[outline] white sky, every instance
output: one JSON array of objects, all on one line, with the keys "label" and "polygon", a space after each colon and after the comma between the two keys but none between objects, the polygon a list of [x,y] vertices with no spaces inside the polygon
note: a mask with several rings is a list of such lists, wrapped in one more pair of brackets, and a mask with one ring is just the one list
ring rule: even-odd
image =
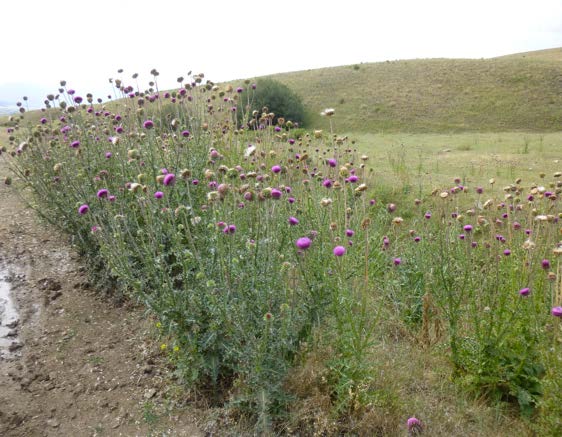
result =
[{"label": "white sky", "polygon": [[92,91],[98,97],[109,93],[108,77],[117,77],[117,69],[124,68],[124,79],[138,71],[142,85],[149,81],[151,68],[159,69],[161,88],[175,87],[177,76],[185,76],[188,71],[204,72],[213,82],[251,77],[273,73],[384,60],[435,57],[480,58],[562,46],[562,0],[346,0],[342,1],[272,0],[200,0],[196,2],[191,0],[10,0],[1,2],[2,64],[0,71],[0,101],[21,98],[21,90],[26,89],[32,103],[41,104],[46,92],[55,92],[63,78],[82,95]]}]

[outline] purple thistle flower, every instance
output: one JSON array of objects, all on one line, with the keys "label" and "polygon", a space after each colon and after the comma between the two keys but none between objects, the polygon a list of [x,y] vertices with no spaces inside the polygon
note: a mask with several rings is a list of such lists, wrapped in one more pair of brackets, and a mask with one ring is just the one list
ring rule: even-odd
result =
[{"label": "purple thistle flower", "polygon": [[503,252],[504,256],[509,256],[511,255],[511,251],[509,249],[505,249]]},{"label": "purple thistle flower", "polygon": [[463,228],[465,232],[469,233],[473,230],[473,226],[469,224],[468,224],[463,227]]},{"label": "purple thistle flower", "polygon": [[289,197],[288,200],[289,203],[291,204],[295,202],[295,198],[293,197]]},{"label": "purple thistle flower", "polygon": [[109,195],[109,191],[106,189],[100,189],[97,193],[97,197],[101,199],[101,198],[105,198]]},{"label": "purple thistle flower", "polygon": [[354,183],[358,181],[359,180],[358,176],[354,175],[349,176],[346,180],[348,181],[346,182]]},{"label": "purple thistle flower", "polygon": [[336,159],[335,159],[331,158],[333,159],[328,159],[328,161],[327,161],[329,166],[332,167],[336,167],[337,163]]},{"label": "purple thistle flower", "polygon": [[414,242],[419,243],[421,241],[421,237],[417,236],[414,238]]},{"label": "purple thistle flower", "polygon": [[312,242],[310,238],[306,237],[301,237],[295,243],[298,248],[302,250],[305,250],[309,248]]},{"label": "purple thistle flower", "polygon": [[345,232],[346,236],[349,237],[353,237],[355,232],[351,229],[347,229]]},{"label": "purple thistle flower", "polygon": [[400,265],[402,262],[401,258],[399,257],[397,257],[393,259],[393,264],[396,266]]},{"label": "purple thistle flower", "polygon": [[175,174],[171,173],[169,173],[164,177],[163,184],[166,186],[173,185],[175,182]]},{"label": "purple thistle flower", "polygon": [[552,308],[551,313],[554,317],[562,317],[562,307],[558,306]]},{"label": "purple thistle flower", "polygon": [[549,260],[548,259],[544,259],[541,261],[541,265],[544,270],[546,270],[550,269],[551,265]]},{"label": "purple thistle flower", "polygon": [[193,179],[192,182],[193,185],[197,185],[199,184],[199,180],[195,179]]},{"label": "purple thistle flower", "polygon": [[322,184],[326,188],[331,188],[332,186],[332,181],[329,179],[325,179]]},{"label": "purple thistle flower", "polygon": [[114,202],[116,200],[116,196],[114,195],[110,195],[109,197],[108,195],[108,199],[110,202]]},{"label": "purple thistle flower", "polygon": [[72,142],[71,142],[70,146],[71,148],[75,148],[75,149],[80,147],[80,141],[76,140]]},{"label": "purple thistle flower", "polygon": [[217,225],[220,229],[221,228],[223,233],[226,234],[232,234],[236,232],[236,226],[232,224],[230,225],[225,224],[227,223],[222,222],[218,222]]},{"label": "purple thistle flower", "polygon": [[431,219],[432,216],[430,212],[426,212],[424,216],[426,220],[427,218],[428,220]]},{"label": "purple thistle flower", "polygon": [[530,288],[526,287],[519,290],[519,294],[522,296],[528,296],[530,293]]},{"label": "purple thistle flower", "polygon": [[81,216],[82,215],[86,214],[89,210],[89,206],[87,204],[83,204],[78,208],[78,212]]},{"label": "purple thistle flower", "polygon": [[333,254],[338,257],[339,257],[343,256],[346,252],[346,250],[344,246],[336,246],[333,250]]},{"label": "purple thistle flower", "polygon": [[148,119],[144,121],[143,126],[146,129],[152,129],[154,126],[154,122],[152,120]]},{"label": "purple thistle flower", "polygon": [[471,241],[471,246],[472,248],[476,248],[478,245],[479,244],[475,241],[473,241],[472,243]]},{"label": "purple thistle flower", "polygon": [[465,238],[465,234],[460,234],[459,237],[460,240],[464,240]]},{"label": "purple thistle flower", "polygon": [[159,191],[158,191],[154,193],[154,197],[157,199],[159,199],[163,198],[164,194],[163,192]]},{"label": "purple thistle flower", "polygon": [[282,192],[278,189],[277,188],[273,188],[271,191],[271,197],[274,199],[278,199],[282,196]]},{"label": "purple thistle flower", "polygon": [[112,156],[112,152],[106,152],[105,154],[105,158],[108,159],[110,159]]},{"label": "purple thistle flower", "polygon": [[407,426],[409,435],[418,435],[422,433],[423,427],[422,422],[418,419],[414,417],[410,417],[407,421]]},{"label": "purple thistle flower", "polygon": [[78,104],[82,103],[83,99],[83,98],[79,96],[75,96],[77,97],[74,97],[74,101],[77,105]]},{"label": "purple thistle flower", "polygon": [[273,165],[275,166],[272,166],[271,171],[276,174],[281,172],[282,169],[281,166],[277,165]]},{"label": "purple thistle flower", "polygon": [[40,123],[42,124],[46,124],[47,123],[47,119],[43,117],[43,118],[40,119]]},{"label": "purple thistle flower", "polygon": [[288,223],[293,226],[299,224],[299,220],[295,217],[291,216],[290,218],[289,216]]},{"label": "purple thistle flower", "polygon": [[190,132],[189,130],[186,130],[182,131],[181,135],[184,137],[188,137],[190,136]]}]

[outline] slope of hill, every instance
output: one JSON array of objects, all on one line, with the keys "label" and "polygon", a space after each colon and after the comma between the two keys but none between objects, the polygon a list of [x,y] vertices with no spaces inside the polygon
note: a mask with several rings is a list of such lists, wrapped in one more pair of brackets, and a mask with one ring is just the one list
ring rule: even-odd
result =
[{"label": "slope of hill", "polygon": [[287,85],[300,95],[310,114],[310,125],[328,127],[328,121],[321,118],[320,113],[324,108],[333,107],[336,111],[335,123],[338,131],[391,132],[401,131],[415,132],[498,131],[518,130],[535,131],[557,131],[562,127],[562,48],[489,59],[435,59],[403,60],[345,66],[279,74],[270,76]]}]

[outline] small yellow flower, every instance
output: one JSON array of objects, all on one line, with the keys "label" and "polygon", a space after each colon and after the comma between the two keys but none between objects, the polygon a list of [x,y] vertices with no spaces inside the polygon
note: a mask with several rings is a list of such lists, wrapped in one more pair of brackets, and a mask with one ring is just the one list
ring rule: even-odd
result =
[{"label": "small yellow flower", "polygon": [[167,344],[163,343],[160,346],[161,351],[165,351],[167,348]]},{"label": "small yellow flower", "polygon": [[175,345],[177,346],[174,346],[173,351],[175,352],[179,352],[180,349],[179,346]]}]

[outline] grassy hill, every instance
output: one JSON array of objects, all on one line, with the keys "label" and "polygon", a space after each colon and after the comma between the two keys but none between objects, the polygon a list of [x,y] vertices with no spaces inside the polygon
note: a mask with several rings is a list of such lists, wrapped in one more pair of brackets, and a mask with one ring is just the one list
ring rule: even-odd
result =
[{"label": "grassy hill", "polygon": [[489,59],[435,59],[403,60],[335,67],[280,74],[270,76],[291,87],[301,97],[310,114],[309,125],[328,128],[328,123],[319,114],[326,107],[336,108],[335,122],[337,131],[405,132],[514,131],[558,131],[562,125],[562,47]]},{"label": "grassy hill", "polygon": [[[338,132],[379,133],[433,133],[522,131],[529,132],[552,132],[562,130],[562,47],[486,59],[434,59],[402,60],[360,64],[278,74],[269,76],[291,87],[302,98],[308,113],[308,127],[329,129],[329,122],[319,114],[324,108],[335,107],[336,115],[332,120]],[[40,111],[33,111],[25,117],[35,122],[42,116]],[[0,124],[6,124],[7,117],[0,117]],[[231,81],[236,85],[242,81]]]}]

